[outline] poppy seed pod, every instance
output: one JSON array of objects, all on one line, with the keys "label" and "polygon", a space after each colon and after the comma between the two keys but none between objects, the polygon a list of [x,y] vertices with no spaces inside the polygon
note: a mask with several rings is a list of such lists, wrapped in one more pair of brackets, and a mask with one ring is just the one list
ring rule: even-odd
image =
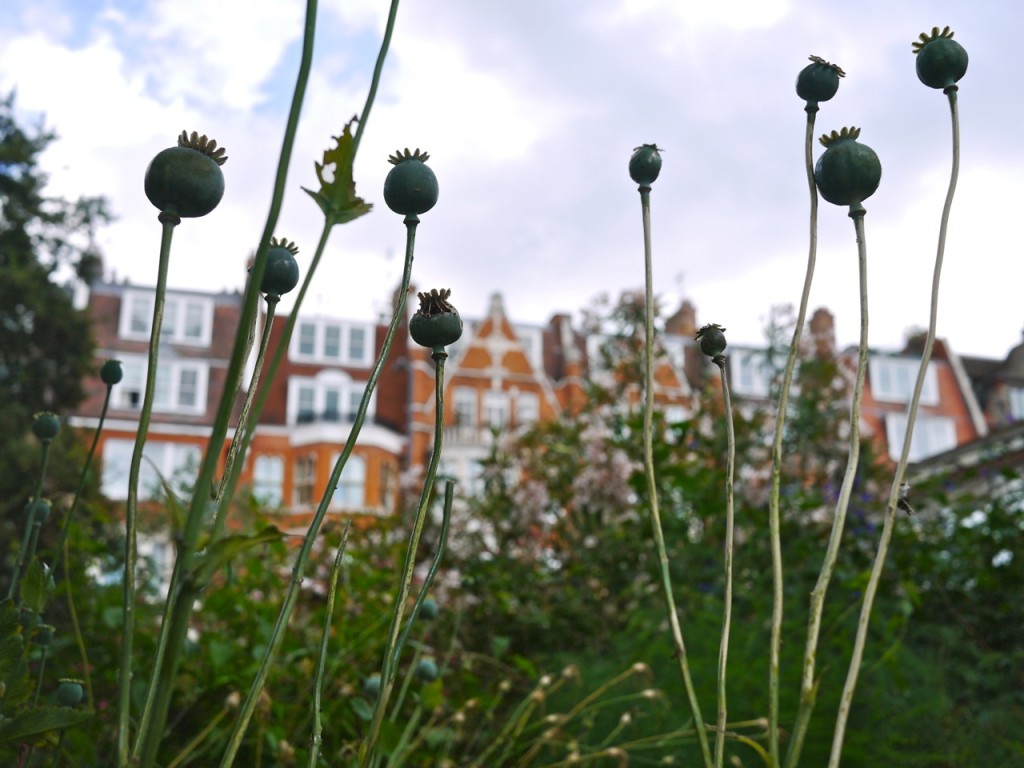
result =
[{"label": "poppy seed pod", "polygon": [[224,147],[217,147],[217,142],[193,131],[190,136],[184,130],[179,137],[177,146],[163,150],[154,157],[146,171],[144,185],[146,194],[151,203],[162,212],[176,215],[185,218],[201,217],[211,212],[219,203],[224,193],[225,186],[221,167],[227,159]]}]

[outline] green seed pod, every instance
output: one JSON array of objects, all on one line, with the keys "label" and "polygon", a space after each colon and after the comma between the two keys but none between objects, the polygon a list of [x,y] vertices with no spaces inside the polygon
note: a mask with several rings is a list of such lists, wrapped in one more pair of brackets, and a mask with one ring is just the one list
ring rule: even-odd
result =
[{"label": "green seed pod", "polygon": [[727,346],[727,342],[724,333],[726,329],[717,324],[706,324],[699,329],[695,338],[702,352],[709,357],[714,358],[722,355]]},{"label": "green seed pod", "polygon": [[57,691],[57,698],[59,705],[67,707],[75,707],[79,705],[84,697],[84,687],[81,680],[66,678],[60,679]]},{"label": "green seed pod", "polygon": [[931,88],[944,89],[955,85],[966,73],[968,66],[968,54],[962,46],[952,39],[954,33],[948,26],[940,31],[938,27],[933,27],[931,34],[921,33],[919,40],[912,43],[913,50],[916,55],[916,73],[921,82]]},{"label": "green seed pod", "polygon": [[374,700],[379,696],[381,684],[381,678],[379,673],[375,673],[364,679],[362,686],[362,692],[365,697],[370,700]]},{"label": "green seed pod", "polygon": [[450,289],[433,289],[428,293],[418,293],[420,307],[410,320],[410,333],[415,343],[428,348],[437,349],[454,343],[462,336],[463,325],[459,312],[447,301],[451,293]]},{"label": "green seed pod", "polygon": [[415,671],[415,675],[420,681],[428,683],[437,679],[439,672],[437,665],[434,659],[428,657],[420,660],[417,665]]},{"label": "green seed pod", "polygon": [[123,379],[123,370],[121,361],[114,359],[110,359],[105,362],[100,370],[100,378],[106,385],[111,386],[118,384]]},{"label": "green seed pod", "polygon": [[24,510],[26,517],[32,516],[33,524],[40,525],[48,519],[52,511],[52,506],[49,500],[43,499],[36,499],[33,504],[33,501],[26,502]]},{"label": "green seed pod", "polygon": [[875,192],[880,182],[881,174],[881,164],[875,152],[869,147],[856,141],[861,129],[844,127],[841,131],[822,136],[820,142],[827,148],[815,164],[814,177],[823,198],[832,204],[855,206],[861,203]]},{"label": "green seed pod", "polygon": [[401,215],[419,215],[431,209],[437,202],[439,191],[437,179],[432,169],[425,165],[430,155],[417,149],[411,154],[407,148],[403,151],[398,151],[387,159],[395,166],[386,176],[383,192],[386,203],[391,210]]},{"label": "green seed pod", "polygon": [[816,107],[819,102],[830,100],[837,93],[840,78],[846,76],[842,68],[827,61],[817,56],[809,56],[812,63],[804,68],[798,75],[796,83],[796,91],[799,97],[807,102],[809,106]]},{"label": "green seed pod", "polygon": [[40,646],[47,647],[52,643],[56,629],[53,625],[45,624],[40,624],[36,629],[36,633],[33,641]]},{"label": "green seed pod", "polygon": [[161,151],[150,163],[145,176],[145,192],[151,203],[161,211],[187,218],[200,217],[210,213],[219,203],[224,193],[224,179],[221,167],[227,159],[224,147],[218,148],[215,141],[194,132],[189,136],[184,130],[178,140],[178,145]]},{"label": "green seed pod", "polygon": [[419,615],[426,621],[431,621],[437,618],[439,611],[437,602],[433,598],[429,598],[424,599],[420,607]]},{"label": "green seed pod", "polygon": [[284,239],[272,238],[261,283],[261,292],[269,296],[279,297],[289,292],[297,285],[299,278],[299,270],[295,257],[298,252],[297,246]]},{"label": "green seed pod", "polygon": [[634,149],[629,161],[629,174],[633,181],[643,187],[649,187],[659,176],[662,164],[660,149],[656,144],[644,144]]},{"label": "green seed pod", "polygon": [[56,437],[60,429],[60,423],[56,414],[49,412],[41,412],[34,415],[32,426],[32,430],[36,437],[45,442],[49,441]]}]

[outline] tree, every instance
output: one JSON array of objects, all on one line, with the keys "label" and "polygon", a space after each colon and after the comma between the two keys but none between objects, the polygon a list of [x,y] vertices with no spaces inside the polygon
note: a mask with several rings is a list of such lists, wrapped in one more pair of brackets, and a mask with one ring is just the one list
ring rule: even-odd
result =
[{"label": "tree", "polygon": [[[0,98],[0,404],[0,519],[10,517],[12,510],[20,510],[31,491],[39,450],[28,431],[34,413],[45,410],[63,414],[77,406],[83,397],[82,380],[92,366],[93,344],[87,315],[74,307],[70,289],[57,281],[75,277],[89,283],[96,278],[102,262],[93,241],[96,227],[109,220],[106,201],[98,196],[71,200],[45,196],[47,177],[39,167],[39,157],[57,136],[40,124],[26,128],[17,121],[14,93]],[[81,462],[61,462],[62,448],[71,447],[70,435],[64,434],[51,457],[51,483],[45,492],[73,489]]]}]

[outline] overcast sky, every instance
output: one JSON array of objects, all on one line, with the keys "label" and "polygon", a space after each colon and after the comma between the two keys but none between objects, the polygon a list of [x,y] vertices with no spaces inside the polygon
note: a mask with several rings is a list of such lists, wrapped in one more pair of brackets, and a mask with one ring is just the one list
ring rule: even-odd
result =
[{"label": "overcast sky", "polygon": [[[1023,57],[1017,55],[1024,6],[1013,0],[978,2],[923,0],[677,2],[672,0],[406,0],[400,8],[389,57],[356,165],[357,193],[376,204],[371,215],[335,229],[304,310],[361,319],[382,312],[400,276],[405,227],[381,199],[388,154],[403,147],[428,149],[441,189],[440,201],[418,228],[414,281],[420,288],[447,287],[465,317],[482,316],[492,293],[500,290],[513,321],[544,322],[555,312],[577,313],[597,296],[643,285],[639,195],[626,170],[633,147],[650,141],[664,147],[664,168],[652,194],[655,290],[670,311],[686,296],[698,306],[698,321],[724,324],[733,343],[757,343],[771,305],[798,302],[806,262],[808,196],[803,166],[805,115],[793,83],[811,53],[840,64],[848,75],[817,116],[817,134],[856,124],[884,165],[880,190],[866,202],[872,347],[897,348],[908,328],[927,324],[931,273],[951,157],[949,113],[945,96],[917,82],[911,45],[920,32],[949,24],[970,54],[970,68],[961,83],[962,168],[950,229],[938,330],[960,353],[1001,357],[1022,338],[1024,262],[1018,230],[1024,208]],[[0,89],[17,89],[17,108],[28,118],[44,117],[60,138],[43,157],[52,195],[107,195],[118,218],[98,236],[109,269],[139,285],[155,282],[160,225],[141,188],[146,165],[184,129],[208,134],[228,149],[225,199],[213,214],[177,227],[169,279],[174,288],[240,288],[246,260],[263,228],[299,55],[305,2],[283,0],[4,0],[0,23]],[[317,187],[313,166],[351,115],[361,111],[387,11],[386,0],[321,0],[314,64],[277,233],[300,244],[300,266],[307,266],[320,232],[321,213],[299,187]],[[858,330],[856,246],[847,210],[821,203],[819,260],[810,307],[827,306],[836,314],[839,343],[855,343]]]}]

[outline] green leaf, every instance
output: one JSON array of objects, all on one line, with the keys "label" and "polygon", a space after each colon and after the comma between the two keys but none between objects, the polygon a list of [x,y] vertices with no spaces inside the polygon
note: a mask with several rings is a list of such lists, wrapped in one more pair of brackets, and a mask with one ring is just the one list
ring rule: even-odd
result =
[{"label": "green leaf", "polygon": [[444,691],[442,678],[439,678],[421,687],[420,694],[422,703],[424,707],[431,710],[440,706],[444,700]]},{"label": "green leaf", "polygon": [[45,565],[36,557],[30,564],[21,583],[22,606],[40,615],[44,609],[48,591],[53,583],[48,566]]},{"label": "green leaf", "polygon": [[255,547],[282,540],[283,536],[282,532],[274,526],[269,526],[252,535],[233,535],[222,538],[211,544],[202,552],[197,554],[190,569],[193,580],[200,587],[208,583],[209,579],[232,558],[242,552]]},{"label": "green leaf", "polygon": [[40,734],[76,726],[92,718],[92,712],[71,709],[66,707],[42,707],[24,711],[12,718],[0,721],[0,743],[8,743],[22,741]]},{"label": "green leaf", "polygon": [[349,703],[354,713],[361,719],[365,721],[370,721],[373,717],[373,709],[369,703],[364,699],[360,697],[357,697],[350,700]]},{"label": "green leaf", "polygon": [[[353,117],[344,127],[342,137],[333,137],[336,147],[324,151],[322,163],[315,163],[316,174],[320,184],[320,190],[315,192],[303,186],[303,190],[309,194],[322,210],[330,226],[349,222],[369,212],[373,206],[356,195],[353,174],[355,151],[351,129],[357,118]],[[330,181],[325,178],[325,169],[334,166]]]}]

